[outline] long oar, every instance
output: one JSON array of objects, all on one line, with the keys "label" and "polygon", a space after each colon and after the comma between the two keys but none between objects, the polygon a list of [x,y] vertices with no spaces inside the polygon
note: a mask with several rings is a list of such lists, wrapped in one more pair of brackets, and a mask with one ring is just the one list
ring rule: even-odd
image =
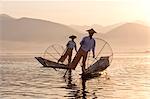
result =
[{"label": "long oar", "polygon": [[67,73],[69,69],[67,69],[63,77],[65,77],[65,76]]}]

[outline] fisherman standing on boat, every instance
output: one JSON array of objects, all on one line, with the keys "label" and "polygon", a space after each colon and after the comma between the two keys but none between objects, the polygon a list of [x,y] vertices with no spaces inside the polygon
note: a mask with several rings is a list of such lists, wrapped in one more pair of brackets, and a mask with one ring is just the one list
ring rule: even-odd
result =
[{"label": "fisherman standing on boat", "polygon": [[80,47],[72,62],[70,63],[69,68],[74,69],[75,69],[81,58],[82,57],[83,57],[82,62],[82,71],[84,74],[85,71],[86,61],[88,53],[92,48],[93,56],[94,59],[95,57],[95,47],[96,43],[94,38],[92,37],[94,33],[95,33],[97,32],[93,29],[88,29],[90,30],[86,30],[89,34],[89,36],[85,36],[80,43],[81,46]]},{"label": "fisherman standing on boat", "polygon": [[67,47],[65,52],[58,61],[58,63],[61,62],[63,63],[67,57],[68,55],[68,64],[71,62],[72,54],[74,47],[77,53],[77,49],[76,44],[74,40],[76,38],[78,38],[74,35],[68,37],[72,40],[68,41],[68,42],[66,46]]}]

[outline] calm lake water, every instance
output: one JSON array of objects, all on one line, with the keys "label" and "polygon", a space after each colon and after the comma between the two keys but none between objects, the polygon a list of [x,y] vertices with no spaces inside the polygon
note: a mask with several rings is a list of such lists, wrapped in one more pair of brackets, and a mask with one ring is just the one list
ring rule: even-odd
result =
[{"label": "calm lake water", "polygon": [[150,54],[143,54],[137,53],[133,54],[116,54],[113,59],[111,66],[107,68],[106,72],[99,77],[93,79],[87,80],[82,80],[80,76],[81,71],[79,65],[76,70],[71,72],[67,74],[65,78],[63,76],[65,72],[64,70],[59,70],[55,71],[54,69],[44,68],[34,59],[33,55],[0,55],[0,99],[72,99],[76,98],[85,99],[150,99]]}]

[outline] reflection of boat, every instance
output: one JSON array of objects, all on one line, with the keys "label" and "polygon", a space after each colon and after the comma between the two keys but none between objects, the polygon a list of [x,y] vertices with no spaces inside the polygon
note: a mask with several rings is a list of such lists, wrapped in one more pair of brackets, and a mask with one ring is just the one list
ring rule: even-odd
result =
[{"label": "reflection of boat", "polygon": [[81,88],[80,89],[80,85],[76,84],[78,83],[73,82],[72,76],[73,78],[72,73],[72,71],[70,70],[68,70],[68,73],[66,78],[64,78],[66,83],[67,83],[67,86],[64,88],[69,89],[73,89],[68,91],[70,91],[67,96],[64,97],[73,98],[77,99],[82,97],[82,99],[87,99],[87,93],[89,93],[86,89],[86,80],[85,79],[81,79],[81,83],[79,84],[81,84]]},{"label": "reflection of boat", "polygon": [[81,78],[80,81],[82,82],[78,83],[75,81],[73,81],[73,77],[72,72],[73,71],[69,70],[66,77],[64,79],[67,84],[68,85],[62,88],[70,89],[67,91],[69,91],[67,95],[65,95],[65,97],[71,99],[69,98],[74,99],[89,99],[89,95],[92,95],[91,99],[92,98],[93,99],[97,99],[97,97],[94,91],[92,92],[89,91],[89,88],[86,87],[88,87],[87,84],[89,83],[86,83],[88,79]]}]

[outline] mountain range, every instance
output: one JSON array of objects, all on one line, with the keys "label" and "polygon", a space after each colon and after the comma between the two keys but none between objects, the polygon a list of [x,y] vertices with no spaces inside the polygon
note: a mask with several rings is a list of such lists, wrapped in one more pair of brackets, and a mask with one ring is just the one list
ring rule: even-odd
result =
[{"label": "mountain range", "polygon": [[143,24],[135,23],[121,23],[108,26],[102,26],[97,24],[90,26],[69,25],[66,25],[49,21],[45,20],[30,18],[24,17],[17,19],[5,14],[1,14],[0,17],[0,39],[1,51],[26,51],[30,51],[32,49],[34,51],[41,51],[47,47],[50,43],[59,43],[64,45],[69,39],[67,38],[71,35],[77,35],[77,41],[79,42],[81,39],[85,35],[87,29],[94,28],[98,33],[93,36],[97,37],[102,38],[109,42],[113,49],[117,51],[123,50],[122,51],[130,50],[130,49],[134,51],[140,50],[145,50],[150,49],[150,27]]},{"label": "mountain range", "polygon": [[119,26],[118,27],[111,30],[104,35],[100,36],[110,42],[110,44],[111,44],[117,47],[118,50],[123,50],[125,51],[131,49],[129,50],[138,51],[149,50],[150,48],[150,27],[140,24],[134,23],[127,23],[123,24]]},{"label": "mountain range", "polygon": [[100,25],[96,24],[90,26],[86,25],[82,26],[78,25],[69,25],[70,27],[78,31],[79,32],[84,34],[86,32],[84,31],[90,28],[94,28],[97,32],[98,30],[98,33],[102,33],[102,34],[106,33],[115,28],[123,24],[124,23],[119,23],[117,24],[116,24],[105,26]]},{"label": "mountain range", "polygon": [[57,23],[44,20],[38,19],[28,18],[24,17],[22,18],[16,19],[4,14],[3,14],[1,15],[0,15],[1,33],[0,33],[2,37],[1,40],[11,41],[15,41],[38,42],[58,41],[60,41],[66,39],[65,37],[67,37],[73,34],[78,35],[80,34],[75,30],[65,25]]}]

